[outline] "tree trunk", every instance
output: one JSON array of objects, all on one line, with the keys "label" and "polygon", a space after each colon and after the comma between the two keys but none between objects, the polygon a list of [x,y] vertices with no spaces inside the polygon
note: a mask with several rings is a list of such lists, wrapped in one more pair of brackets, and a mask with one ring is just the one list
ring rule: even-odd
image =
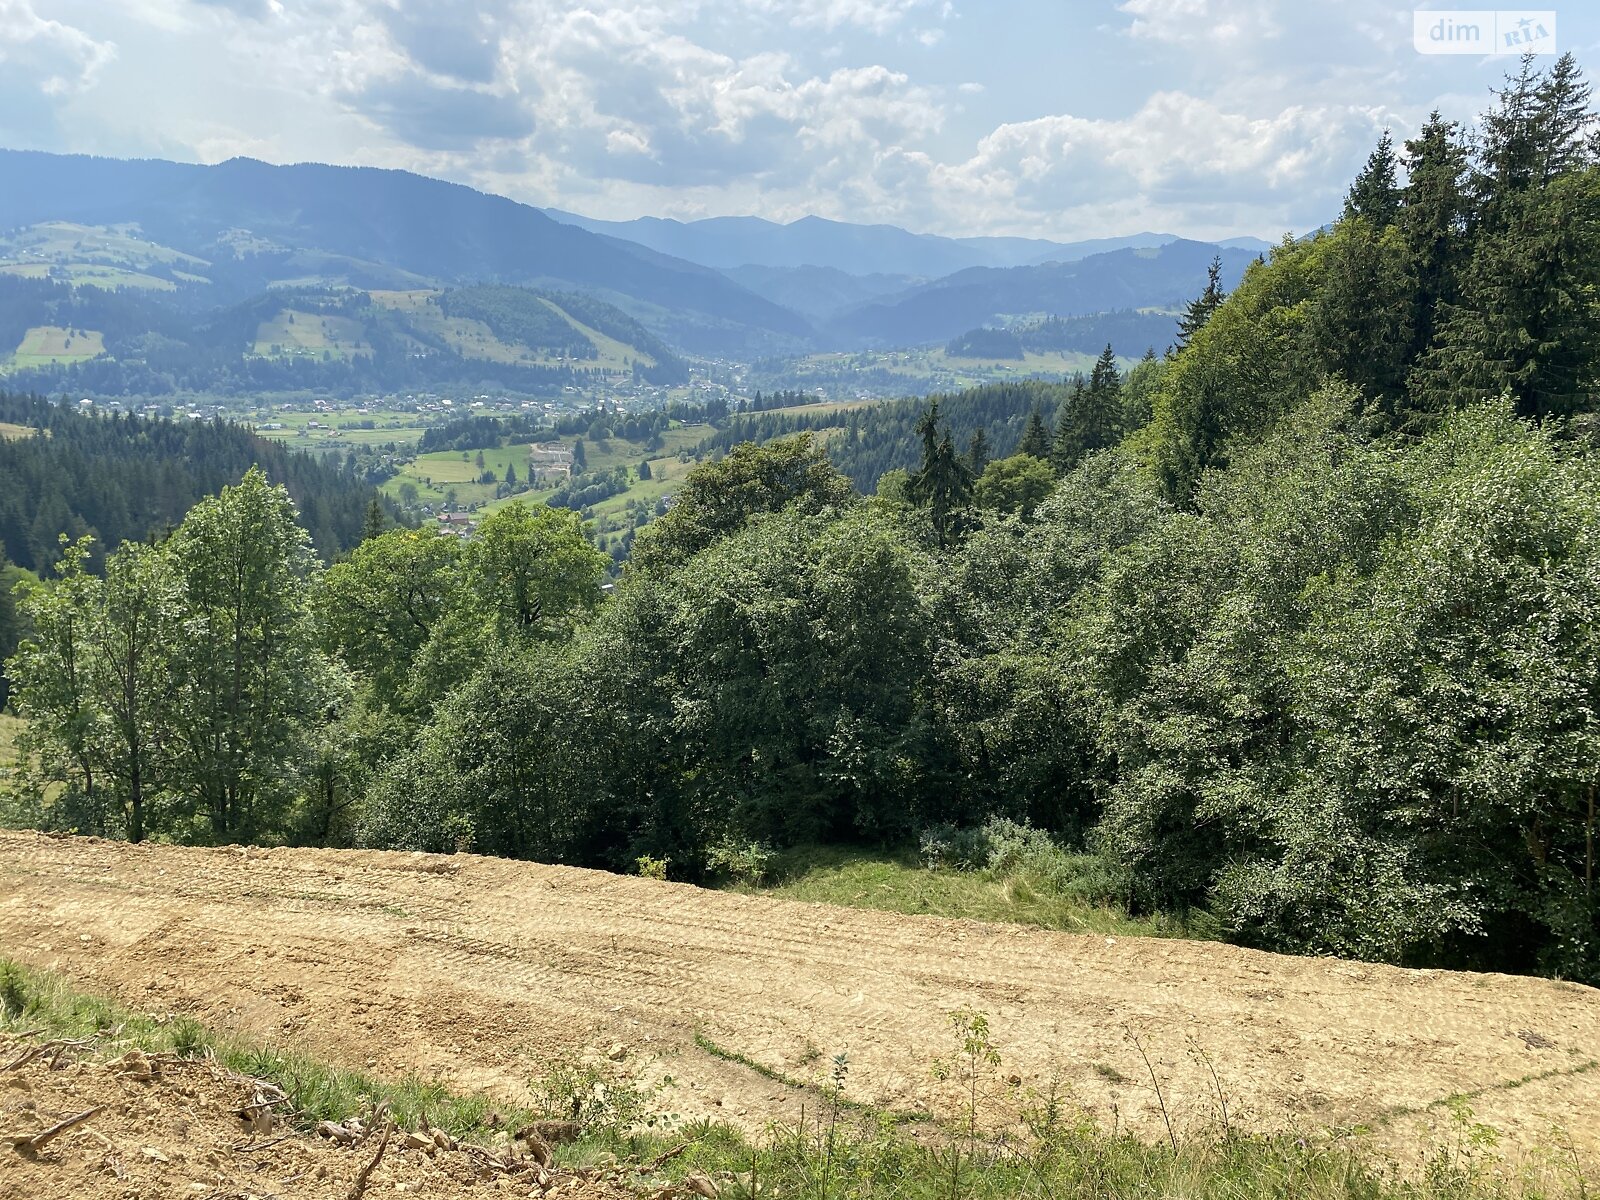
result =
[{"label": "tree trunk", "polygon": [[1588,808],[1586,826],[1586,848],[1585,881],[1586,893],[1593,894],[1595,863],[1596,786],[1591,782],[1588,789]]}]

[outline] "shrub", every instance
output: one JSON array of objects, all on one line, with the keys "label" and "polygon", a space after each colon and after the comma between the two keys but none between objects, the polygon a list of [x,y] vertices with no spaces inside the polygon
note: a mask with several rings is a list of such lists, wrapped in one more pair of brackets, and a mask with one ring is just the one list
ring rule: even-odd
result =
[{"label": "shrub", "polygon": [[758,886],[764,882],[774,859],[774,851],[762,842],[740,842],[727,838],[707,851],[707,864],[710,870],[735,882]]}]

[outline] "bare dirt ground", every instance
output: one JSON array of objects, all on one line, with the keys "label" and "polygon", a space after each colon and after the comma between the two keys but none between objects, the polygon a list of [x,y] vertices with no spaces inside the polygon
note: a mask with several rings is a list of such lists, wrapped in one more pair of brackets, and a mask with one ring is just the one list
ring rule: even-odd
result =
[{"label": "bare dirt ground", "polygon": [[110,1059],[48,1053],[30,1058],[38,1039],[0,1038],[0,1200],[258,1200],[348,1200],[355,1188],[373,1196],[412,1195],[442,1198],[482,1195],[485,1188],[565,1200],[628,1200],[633,1194],[595,1172],[579,1175],[542,1170],[510,1142],[487,1149],[409,1140],[373,1121],[359,1142],[348,1145],[291,1130],[258,1082],[225,1071],[212,1062],[130,1054]]},{"label": "bare dirt ground", "polygon": [[755,1129],[816,1099],[705,1050],[695,1037],[794,1079],[824,1076],[835,1053],[849,1054],[849,1095],[890,1109],[950,1111],[929,1066],[951,1049],[947,1013],[968,1005],[988,1014],[1004,1067],[1026,1089],[1058,1081],[1103,1122],[1160,1136],[1161,1117],[1135,1037],[1148,1054],[1181,1131],[1215,1119],[1211,1061],[1237,1127],[1320,1130],[1371,1124],[1375,1145],[1404,1163],[1449,1129],[1445,1098],[1463,1093],[1509,1155],[1568,1142],[1585,1162],[1600,1163],[1600,992],[1552,980],[1415,970],[1279,956],[1208,943],[1099,937],[773,901],[592,872],[473,857],[342,851],[172,848],[0,833],[0,952],[152,1013],[185,1012],[243,1036],[285,1043],[389,1077],[413,1072],[518,1100],[543,1060],[581,1054],[620,1057],[642,1078],[675,1077],[661,1106],[686,1116],[712,1115]]}]

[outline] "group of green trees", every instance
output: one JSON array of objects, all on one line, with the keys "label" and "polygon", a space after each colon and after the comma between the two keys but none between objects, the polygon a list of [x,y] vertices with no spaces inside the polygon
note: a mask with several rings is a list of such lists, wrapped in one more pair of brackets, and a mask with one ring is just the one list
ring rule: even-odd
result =
[{"label": "group of green trees", "polygon": [[471,543],[372,522],[351,555],[323,570],[293,527],[290,501],[258,475],[198,506],[166,543],[123,547],[95,579],[74,547],[54,583],[25,590],[21,616],[33,626],[12,667],[40,778],[38,819],[180,838],[274,837],[433,850],[463,849],[623,869],[646,853],[692,879],[749,847],[828,841],[908,842],[928,827],[1022,820],[1091,855],[1098,893],[1137,910],[1208,910],[1230,938],[1279,949],[1600,978],[1596,795],[1600,775],[1600,486],[1593,423],[1600,302],[1586,230],[1600,229],[1600,175],[1583,86],[1568,59],[1541,76],[1525,65],[1473,141],[1435,119],[1400,159],[1380,145],[1337,225],[1254,266],[1230,297],[1209,286],[1186,314],[1174,352],[1121,373],[1108,353],[1084,381],[982,390],[921,408],[900,460],[868,498],[811,434],[735,445],[689,474],[668,511],[638,533],[612,596],[575,513],[514,505],[485,520]]},{"label": "group of green trees", "polygon": [[319,554],[329,558],[360,541],[364,511],[376,493],[354,463],[320,458],[257,437],[245,426],[219,421],[195,421],[123,414],[87,415],[40,397],[0,393],[0,422],[17,427],[15,435],[0,438],[0,554],[20,566],[44,575],[61,554],[60,535],[96,537],[93,564],[98,569],[102,553],[126,540],[141,540],[177,524],[192,505],[259,463],[289,489]]},{"label": "group of green trees", "polygon": [[[384,716],[415,713],[487,661],[531,642],[565,638],[576,615],[597,605],[604,559],[587,544],[575,515],[551,508],[514,505],[485,520],[470,545],[432,530],[384,529],[382,509],[369,507],[366,538],[351,556],[327,570],[317,558],[288,493],[257,468],[194,507],[167,539],[125,543],[105,557],[102,574],[89,572],[92,538],[67,543],[50,584],[23,583],[15,605],[25,635],[8,665],[15,710],[25,719],[23,811],[35,821],[138,840],[154,835],[183,841],[330,840],[360,778],[356,764],[393,749]],[[365,703],[379,692],[388,698],[381,714]]]}]

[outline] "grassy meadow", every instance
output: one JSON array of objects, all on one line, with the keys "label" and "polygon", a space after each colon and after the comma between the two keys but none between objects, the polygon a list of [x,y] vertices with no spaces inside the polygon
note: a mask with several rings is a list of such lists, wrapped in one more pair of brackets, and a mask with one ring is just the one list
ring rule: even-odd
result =
[{"label": "grassy meadow", "polygon": [[50,326],[39,326],[28,329],[7,364],[18,369],[76,363],[95,358],[106,353],[102,334],[96,331]]},{"label": "grassy meadow", "polygon": [[[1024,866],[1002,871],[960,869],[945,865],[927,866],[911,849],[899,853],[835,846],[806,846],[777,855],[762,881],[727,884],[725,890],[799,901],[899,913],[1028,925],[1064,932],[1127,936],[1188,937],[1216,936],[1201,923],[1165,915],[1134,917],[1115,907],[1090,902]],[[1085,874],[1092,868],[1086,856],[1076,856]],[[1069,869],[1074,865],[1074,855],[1064,857]]]}]

